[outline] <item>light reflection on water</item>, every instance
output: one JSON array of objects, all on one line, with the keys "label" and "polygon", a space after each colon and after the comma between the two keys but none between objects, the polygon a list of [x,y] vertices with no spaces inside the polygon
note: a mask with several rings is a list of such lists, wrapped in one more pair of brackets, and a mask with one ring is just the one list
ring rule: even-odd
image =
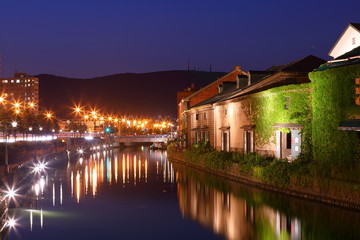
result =
[{"label": "light reflection on water", "polygon": [[[127,150],[111,150],[92,153],[89,157],[73,157],[68,163],[53,167],[33,177],[23,192],[24,197],[19,201],[22,209],[11,208],[6,214],[6,218],[17,218],[17,224],[2,233],[1,238],[18,239],[53,239],[56,234],[62,239],[60,233],[66,232],[69,227],[67,222],[78,225],[81,218],[85,229],[106,229],[110,237],[105,238],[101,235],[101,239],[115,239],[120,230],[115,227],[109,228],[112,222],[123,221],[122,235],[126,236],[126,228],[134,239],[150,238],[150,232],[143,236],[141,231],[137,231],[130,220],[137,212],[136,223],[142,226],[149,226],[149,231],[156,231],[156,221],[162,221],[163,227],[179,232],[169,235],[174,239],[183,239],[188,236],[195,236],[189,239],[262,239],[360,239],[359,229],[350,224],[360,224],[360,213],[348,211],[290,198],[279,194],[269,193],[254,189],[176,164],[168,161],[166,151],[150,151],[145,148],[141,151]],[[153,209],[154,212],[150,222],[146,220],[144,213]],[[107,212],[103,218],[96,211],[98,207]],[[73,233],[66,235],[66,239],[80,239]],[[84,238],[90,239],[100,237],[93,233]],[[170,239],[165,235],[156,235],[158,239]],[[100,219],[92,226],[91,217]],[[126,215],[126,209],[134,209]],[[109,200],[116,199],[112,205]],[[139,198],[135,198],[139,194],[144,194]],[[197,223],[189,222],[190,218]],[[163,206],[175,205],[171,208]],[[172,217],[166,218],[170,212]],[[171,222],[177,218],[177,223]],[[143,218],[145,222],[138,222]],[[167,216],[162,218],[157,215]],[[106,188],[112,191],[106,192]],[[157,205],[151,205],[154,201]],[[78,230],[81,231],[81,223]]]},{"label": "light reflection on water", "polygon": [[245,186],[231,181],[227,181],[223,179],[176,164],[174,165],[177,172],[177,190],[179,202],[182,215],[186,218],[192,219],[197,222],[218,234],[225,236],[228,240],[243,239],[290,239],[294,240],[307,239],[360,239],[360,229],[357,227],[360,223],[360,213],[356,211],[351,211],[294,198],[270,192],[267,192]]}]

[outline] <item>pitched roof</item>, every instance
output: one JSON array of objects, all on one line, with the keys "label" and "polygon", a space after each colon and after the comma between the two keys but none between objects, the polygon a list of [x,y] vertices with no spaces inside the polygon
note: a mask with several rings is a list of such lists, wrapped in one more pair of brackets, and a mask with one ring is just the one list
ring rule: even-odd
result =
[{"label": "pitched roof", "polygon": [[224,78],[225,78],[233,73],[235,72],[233,71],[239,71],[238,76],[245,75],[246,75],[246,72],[245,72],[239,68],[240,69],[235,68],[234,70],[228,73],[222,77],[207,85],[197,91],[196,91],[190,95],[186,97],[182,98],[187,100],[189,99],[203,91],[205,89],[224,80]]},{"label": "pitched roof", "polygon": [[235,92],[239,90],[236,86],[232,86],[213,96],[191,107],[191,108],[195,108],[197,107],[215,103],[227,98]]},{"label": "pitched roof", "polygon": [[286,77],[280,81],[274,81],[270,78],[275,78],[276,79],[278,75],[280,76],[286,74],[295,74],[299,76],[303,75],[307,76],[307,73],[312,71],[316,68],[322,64],[326,63],[326,61],[313,55],[308,56],[303,58],[289,63],[281,66],[282,67],[277,68],[277,72],[276,72],[261,79],[260,81],[252,83],[252,84],[241,89],[231,95],[221,100],[226,100],[234,98],[245,95],[267,90],[268,89],[282,86],[292,84],[299,84],[303,83],[310,82],[310,80],[305,81],[303,78],[298,78],[293,76],[291,77]]},{"label": "pitched roof", "polygon": [[355,28],[360,32],[360,23],[349,23],[349,25],[351,25]]},{"label": "pitched roof", "polygon": [[[266,90],[272,88],[292,84],[297,84],[304,83],[304,80],[300,80],[293,78],[286,78],[279,82],[266,83],[262,83],[263,81],[268,79],[282,72],[289,73],[307,73],[312,71],[316,68],[322,64],[326,63],[326,61],[313,55],[308,56],[303,58],[278,67],[276,67],[276,71],[249,71],[251,78],[251,85],[247,85],[240,88],[232,87],[225,90],[219,93],[214,96],[207,99],[191,107],[192,108],[198,107],[223,101],[238,97],[244,95]],[[242,79],[247,81],[247,76],[239,76],[241,82]],[[307,81],[310,82],[310,80]]]},{"label": "pitched roof", "polygon": [[272,70],[277,72],[281,71],[288,72],[309,72],[314,70],[314,66],[319,66],[324,63],[325,63],[325,60],[312,55],[310,55],[301,59],[282,65],[277,67],[273,67]]},{"label": "pitched roof", "polygon": [[330,55],[339,42],[342,38],[343,36],[350,26],[351,26],[357,30],[359,33],[360,31],[360,23],[349,23],[342,33],[333,46],[330,50],[328,54],[331,56],[332,55]]}]

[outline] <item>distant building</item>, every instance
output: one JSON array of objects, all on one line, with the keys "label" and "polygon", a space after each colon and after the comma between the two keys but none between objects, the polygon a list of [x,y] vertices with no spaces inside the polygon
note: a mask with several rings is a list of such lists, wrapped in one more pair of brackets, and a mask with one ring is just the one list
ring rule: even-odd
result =
[{"label": "distant building", "polygon": [[332,48],[329,53],[329,57],[330,56],[334,58],[337,58],[342,55],[360,46],[360,24],[358,23],[349,23],[345,30],[344,31],[336,42]]},{"label": "distant building", "polygon": [[10,78],[0,78],[0,88],[1,96],[5,98],[7,101],[20,103],[23,106],[29,106],[33,107],[36,112],[38,112],[39,92],[39,79],[26,74],[27,73],[15,73],[14,77]]}]

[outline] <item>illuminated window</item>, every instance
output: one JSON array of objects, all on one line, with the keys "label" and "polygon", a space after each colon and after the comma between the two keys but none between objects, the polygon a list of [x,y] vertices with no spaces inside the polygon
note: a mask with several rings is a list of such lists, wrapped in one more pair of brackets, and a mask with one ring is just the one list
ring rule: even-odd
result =
[{"label": "illuminated window", "polygon": [[14,80],[11,80],[11,83],[14,83]]},{"label": "illuminated window", "polygon": [[199,114],[196,114],[195,117],[196,120],[199,120]]},{"label": "illuminated window", "polygon": [[226,118],[228,114],[228,110],[225,106],[224,113],[224,114]]},{"label": "illuminated window", "polygon": [[356,105],[360,105],[360,78],[356,78],[355,81],[355,92],[356,96],[355,97],[355,103]]},{"label": "illuminated window", "polygon": [[18,79],[17,78],[16,83],[20,83],[20,80]]},{"label": "illuminated window", "polygon": [[8,83],[8,80],[2,80],[2,83]]}]

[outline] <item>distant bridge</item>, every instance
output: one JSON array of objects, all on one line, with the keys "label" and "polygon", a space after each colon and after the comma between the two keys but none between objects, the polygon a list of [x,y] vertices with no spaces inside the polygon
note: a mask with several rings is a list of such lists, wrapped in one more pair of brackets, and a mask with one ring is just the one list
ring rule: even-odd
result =
[{"label": "distant bridge", "polygon": [[161,143],[159,142],[167,143],[168,139],[169,139],[170,135],[166,134],[167,135],[154,135],[148,134],[150,135],[140,135],[122,136],[114,136],[114,142],[123,143]]}]

